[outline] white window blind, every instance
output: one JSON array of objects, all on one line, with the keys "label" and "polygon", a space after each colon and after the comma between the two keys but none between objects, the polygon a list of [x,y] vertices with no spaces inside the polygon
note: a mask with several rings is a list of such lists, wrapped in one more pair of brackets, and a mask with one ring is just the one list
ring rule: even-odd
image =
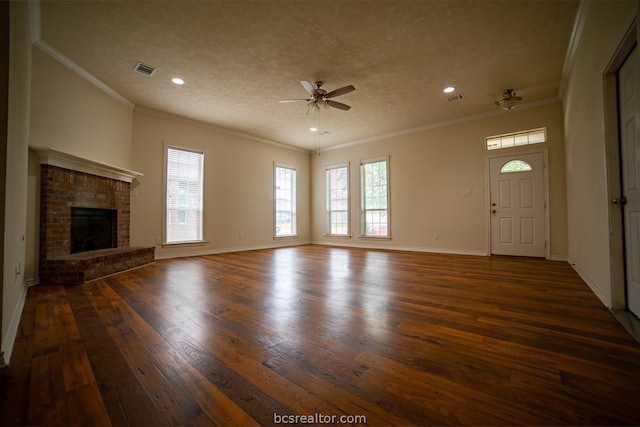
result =
[{"label": "white window blind", "polygon": [[326,220],[327,234],[331,236],[349,236],[349,164],[343,164],[327,167],[326,170]]},{"label": "white window blind", "polygon": [[296,169],[291,166],[275,165],[274,172],[274,177],[275,217],[275,237],[292,236],[297,234],[296,190]]},{"label": "white window blind", "polygon": [[166,243],[177,243],[203,241],[202,221],[203,217],[203,165],[204,155],[203,151],[168,146],[167,151],[166,180]]},{"label": "white window blind", "polygon": [[492,150],[501,149],[534,144],[542,143],[546,142],[546,128],[540,128],[536,129],[506,134],[491,136],[485,138],[486,150]]}]

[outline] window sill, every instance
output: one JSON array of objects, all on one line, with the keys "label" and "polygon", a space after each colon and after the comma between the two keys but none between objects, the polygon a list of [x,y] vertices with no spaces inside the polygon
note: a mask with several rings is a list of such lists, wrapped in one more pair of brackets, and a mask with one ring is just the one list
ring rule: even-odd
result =
[{"label": "window sill", "polygon": [[206,240],[198,240],[198,241],[176,242],[163,242],[162,245],[163,248],[180,247],[199,246],[203,246],[210,243],[210,241]]},{"label": "window sill", "polygon": [[274,236],[274,239],[283,239],[296,238],[300,237],[296,234],[290,234],[292,235],[288,235]]},{"label": "window sill", "polygon": [[326,234],[323,236],[328,238],[343,239],[349,239],[353,237],[352,235],[344,235],[330,234]]},{"label": "window sill", "polygon": [[368,235],[360,235],[359,238],[364,239],[383,240],[391,240],[391,236],[386,236]]}]

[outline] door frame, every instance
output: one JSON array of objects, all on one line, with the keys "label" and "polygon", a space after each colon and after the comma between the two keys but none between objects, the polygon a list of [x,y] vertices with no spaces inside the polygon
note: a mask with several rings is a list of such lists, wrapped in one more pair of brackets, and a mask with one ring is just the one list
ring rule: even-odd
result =
[{"label": "door frame", "polygon": [[545,236],[545,259],[550,259],[550,217],[549,213],[550,209],[549,200],[549,173],[548,148],[542,148],[536,149],[528,145],[527,148],[518,150],[513,149],[499,150],[492,151],[485,156],[485,179],[486,181],[485,188],[487,188],[485,200],[486,244],[485,252],[487,256],[492,256],[491,247],[491,184],[490,159],[505,157],[516,157],[521,155],[542,153],[544,165],[543,175],[544,179],[543,188],[543,195],[545,206],[544,218]]},{"label": "door frame", "polygon": [[605,137],[605,150],[607,185],[607,199],[610,239],[609,243],[611,292],[611,305],[614,310],[627,310],[625,263],[624,232],[622,206],[613,204],[612,200],[621,195],[621,175],[622,171],[620,158],[621,154],[619,126],[618,92],[617,83],[617,72],[640,39],[640,27],[637,23],[640,19],[636,17],[627,31],[603,74]]}]

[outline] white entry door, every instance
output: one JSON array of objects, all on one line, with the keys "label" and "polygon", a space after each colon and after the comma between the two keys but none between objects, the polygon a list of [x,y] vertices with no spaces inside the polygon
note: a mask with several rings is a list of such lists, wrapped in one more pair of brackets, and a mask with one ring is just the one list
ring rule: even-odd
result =
[{"label": "white entry door", "polygon": [[546,224],[544,184],[544,159],[543,152],[503,157],[489,158],[490,174],[491,254],[542,257],[546,256]]},{"label": "white entry door", "polygon": [[625,241],[625,262],[627,303],[628,309],[636,315],[640,317],[640,98],[640,70],[638,66],[637,49],[636,47],[626,60],[618,72],[618,76],[621,140],[622,197],[613,200],[613,202],[623,205],[623,214]]}]

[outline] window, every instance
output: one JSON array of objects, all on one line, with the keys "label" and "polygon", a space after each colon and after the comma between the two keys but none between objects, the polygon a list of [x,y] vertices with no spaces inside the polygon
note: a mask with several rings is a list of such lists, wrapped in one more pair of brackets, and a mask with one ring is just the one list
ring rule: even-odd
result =
[{"label": "window", "polygon": [[327,234],[331,236],[348,236],[350,231],[349,222],[349,163],[345,164],[332,166],[326,168],[326,220]]},{"label": "window", "polygon": [[500,172],[501,174],[508,173],[524,172],[533,170],[532,166],[528,163],[522,160],[515,159],[517,160],[511,160],[507,162],[501,167]]},{"label": "window", "polygon": [[293,236],[297,234],[296,197],[296,170],[293,166],[276,165],[274,169],[274,174],[275,222],[275,236],[280,237]]},{"label": "window", "polygon": [[501,135],[498,135],[485,138],[487,150],[492,150],[542,143],[546,142],[546,128],[540,128],[531,130]]},{"label": "window", "polygon": [[361,231],[362,236],[373,237],[389,237],[388,192],[388,157],[387,158],[364,161],[361,162]]},{"label": "window", "polygon": [[203,211],[203,169],[204,151],[167,146],[166,155],[166,215],[165,243],[182,243],[202,241],[203,237],[202,225]]}]

